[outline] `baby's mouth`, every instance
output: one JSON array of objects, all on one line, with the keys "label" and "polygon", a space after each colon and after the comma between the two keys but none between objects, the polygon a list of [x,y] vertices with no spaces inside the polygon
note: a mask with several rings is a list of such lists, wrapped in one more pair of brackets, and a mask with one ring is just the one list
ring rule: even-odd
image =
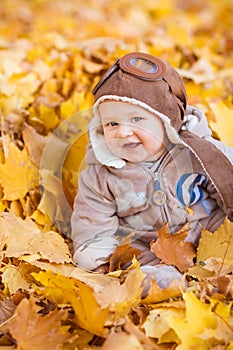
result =
[{"label": "baby's mouth", "polygon": [[133,149],[139,146],[140,144],[141,146],[141,142],[131,142],[129,143],[125,143],[123,146],[124,149]]}]

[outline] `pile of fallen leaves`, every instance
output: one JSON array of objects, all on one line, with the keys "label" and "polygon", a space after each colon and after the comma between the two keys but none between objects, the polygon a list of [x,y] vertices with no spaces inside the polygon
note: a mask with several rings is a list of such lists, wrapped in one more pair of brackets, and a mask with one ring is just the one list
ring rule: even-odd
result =
[{"label": "pile of fallen leaves", "polygon": [[[137,251],[131,247],[127,237],[111,258],[111,271],[107,276],[85,271],[73,264],[69,222],[79,173],[85,165],[84,157],[87,140],[86,128],[91,116],[92,95],[91,90],[100,77],[118,56],[130,51],[144,51],[168,60],[183,76],[189,97],[189,103],[200,108],[205,112],[215,137],[233,147],[233,26],[233,0],[221,2],[214,0],[165,0],[161,1],[147,0],[88,0],[84,2],[80,0],[0,0],[0,102],[1,124],[0,163],[0,241],[1,248],[0,333],[0,346],[5,349],[33,350],[40,349],[100,349],[104,350],[131,349],[198,349],[233,350],[233,316],[232,309],[233,287],[233,225],[228,219],[213,233],[203,230],[198,250],[185,241],[188,226],[170,237],[165,225],[158,234],[158,240],[151,244],[151,250],[166,264],[176,266],[185,276],[179,283],[173,281],[166,289],[160,289],[154,280],[145,299],[141,298],[144,276],[137,261]],[[131,262],[125,272],[120,267],[127,261]]]}]

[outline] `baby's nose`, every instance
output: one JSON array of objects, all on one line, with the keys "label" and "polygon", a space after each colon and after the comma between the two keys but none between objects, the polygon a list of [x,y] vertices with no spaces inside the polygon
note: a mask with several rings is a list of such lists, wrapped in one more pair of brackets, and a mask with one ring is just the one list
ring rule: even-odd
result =
[{"label": "baby's nose", "polygon": [[123,124],[120,124],[118,130],[117,137],[121,138],[131,136],[133,135],[133,131],[130,125],[125,123],[121,123]]}]

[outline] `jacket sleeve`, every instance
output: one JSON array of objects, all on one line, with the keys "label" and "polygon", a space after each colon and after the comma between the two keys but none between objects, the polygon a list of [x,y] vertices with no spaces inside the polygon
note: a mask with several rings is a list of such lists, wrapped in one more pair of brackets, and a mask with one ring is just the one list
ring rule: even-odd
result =
[{"label": "jacket sleeve", "polygon": [[114,235],[118,228],[118,218],[116,214],[116,209],[114,200],[109,192],[107,188],[107,170],[103,167],[94,165],[90,165],[80,174],[78,191],[74,203],[74,208],[71,219],[71,236],[73,241],[74,251],[73,259],[75,263],[88,270],[92,270],[108,261],[108,259],[120,242],[114,237]]}]

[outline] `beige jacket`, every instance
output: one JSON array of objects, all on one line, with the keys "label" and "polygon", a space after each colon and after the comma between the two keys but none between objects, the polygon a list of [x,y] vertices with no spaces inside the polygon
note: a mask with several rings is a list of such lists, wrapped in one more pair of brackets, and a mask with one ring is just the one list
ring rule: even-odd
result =
[{"label": "beige jacket", "polygon": [[[204,169],[194,152],[182,142],[171,143],[168,151],[160,160],[154,163],[146,163],[134,164],[110,157],[103,139],[100,143],[97,137],[99,125],[95,128],[92,122],[90,132],[90,143],[87,150],[87,168],[81,173],[78,186],[79,190],[75,200],[71,222],[72,230],[72,237],[74,244],[74,261],[82,267],[91,270],[106,262],[123,237],[134,231],[134,238],[139,247],[150,249],[150,241],[156,240],[157,232],[164,224],[168,223],[171,234],[176,231],[187,222],[191,223],[187,240],[197,244],[203,227],[213,232],[223,222],[228,210],[220,193],[208,175],[208,169]],[[188,107],[182,129],[187,130],[210,142],[223,152],[228,159],[233,163],[233,149],[212,138],[205,116],[195,108]],[[232,196],[232,187],[229,191]]]}]

